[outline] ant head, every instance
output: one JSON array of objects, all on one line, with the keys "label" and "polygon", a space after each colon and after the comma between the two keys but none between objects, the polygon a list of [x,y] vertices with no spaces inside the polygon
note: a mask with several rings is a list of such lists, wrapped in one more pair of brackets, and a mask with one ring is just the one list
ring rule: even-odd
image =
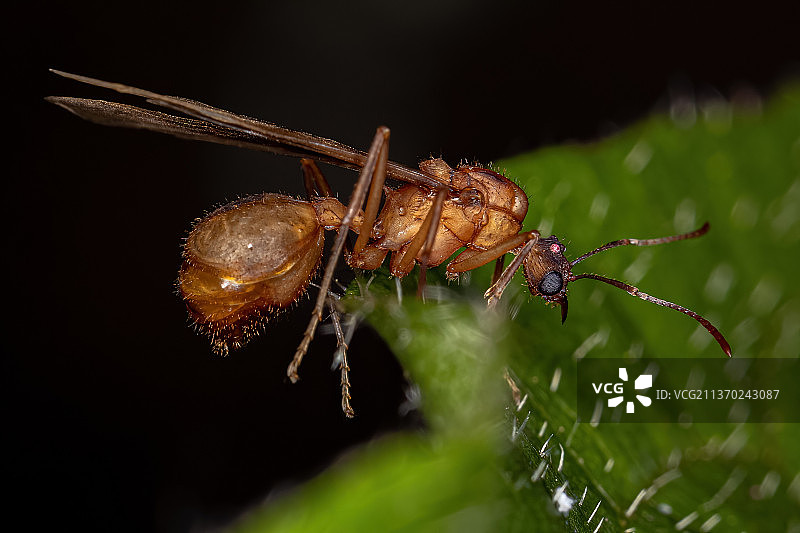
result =
[{"label": "ant head", "polygon": [[549,303],[561,305],[562,323],[566,320],[568,308],[567,293],[567,284],[573,277],[571,271],[572,265],[563,255],[566,249],[554,234],[549,237],[540,239],[525,259],[523,265],[523,270],[530,292],[541,297]]},{"label": "ant head", "polygon": [[548,302],[557,303],[561,306],[562,324],[567,318],[567,284],[578,279],[593,279],[616,287],[642,300],[675,310],[693,318],[710,332],[729,358],[732,350],[723,335],[704,317],[682,306],[650,295],[629,284],[600,275],[588,273],[576,275],[572,273],[572,266],[598,253],[620,246],[652,246],[681,240],[692,239],[703,235],[710,229],[707,222],[701,228],[689,233],[653,239],[623,239],[611,242],[584,254],[571,262],[562,255],[566,248],[553,236],[539,240],[524,260],[523,269],[531,293],[541,296]]}]

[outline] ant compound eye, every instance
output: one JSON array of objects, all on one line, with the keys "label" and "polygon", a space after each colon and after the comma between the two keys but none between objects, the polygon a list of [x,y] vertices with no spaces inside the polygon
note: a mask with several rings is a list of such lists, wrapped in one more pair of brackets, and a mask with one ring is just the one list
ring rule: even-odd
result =
[{"label": "ant compound eye", "polygon": [[556,271],[550,271],[543,277],[538,286],[538,289],[540,293],[546,296],[551,296],[557,293],[562,289],[563,283],[562,275]]}]

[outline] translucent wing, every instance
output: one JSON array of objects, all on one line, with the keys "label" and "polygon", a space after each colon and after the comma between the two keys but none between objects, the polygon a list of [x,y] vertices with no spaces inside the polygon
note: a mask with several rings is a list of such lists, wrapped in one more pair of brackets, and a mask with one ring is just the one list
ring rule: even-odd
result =
[{"label": "translucent wing", "polygon": [[[163,95],[125,85],[52,70],[56,74],[81,82],[144,98],[152,104],[178,111],[194,118],[182,117],[125,104],[100,100],[65,97],[46,97],[47,100],[68,110],[84,119],[104,125],[143,129],[165,133],[183,138],[199,140],[300,157],[307,157],[328,163],[353,169],[361,168],[366,160],[366,153],[332,140],[288,129],[183,98]],[[388,177],[433,188],[441,187],[442,183],[429,175],[390,161],[387,168]]]}]

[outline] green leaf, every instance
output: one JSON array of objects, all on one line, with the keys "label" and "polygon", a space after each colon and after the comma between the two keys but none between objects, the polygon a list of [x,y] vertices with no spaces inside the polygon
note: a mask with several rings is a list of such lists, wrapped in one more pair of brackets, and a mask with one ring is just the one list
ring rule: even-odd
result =
[{"label": "green leaf", "polygon": [[[725,358],[711,336],[689,317],[633,298],[607,285],[583,279],[570,285],[570,318],[562,327],[559,313],[529,296],[520,277],[506,292],[502,309],[487,312],[481,298],[493,271],[486,266],[454,285],[429,275],[434,290],[425,304],[414,297],[414,280],[404,280],[402,302],[385,270],[351,287],[347,305],[363,314],[389,344],[421,391],[421,407],[430,427],[426,434],[389,436],[354,452],[331,469],[292,494],[276,499],[237,526],[242,531],[595,531],[602,519],[601,531],[800,531],[800,430],[796,424],[589,424],[576,422],[575,362],[578,357],[716,357]],[[674,301],[706,316],[728,337],[735,357],[798,357],[800,349],[800,285],[795,280],[800,234],[800,87],[790,87],[775,95],[763,111],[741,110],[721,100],[700,105],[695,115],[655,116],[597,144],[552,147],[505,161],[499,167],[523,186],[532,201],[525,227],[559,235],[571,259],[608,241],[626,237],[655,237],[690,231],[709,221],[712,230],[700,239],[649,248],[624,247],[593,257],[578,267],[631,282],[651,294]]]}]

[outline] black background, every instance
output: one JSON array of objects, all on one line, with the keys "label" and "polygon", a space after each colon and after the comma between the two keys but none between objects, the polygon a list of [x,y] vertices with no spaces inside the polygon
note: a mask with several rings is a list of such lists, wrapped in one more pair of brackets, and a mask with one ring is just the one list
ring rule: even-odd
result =
[{"label": "black background", "polygon": [[[421,429],[420,417],[397,414],[404,397],[401,368],[370,330],[360,329],[350,349],[356,420],[346,421],[339,408],[338,374],[330,372],[333,339],[318,335],[295,386],[286,381],[285,368],[307,321],[309,304],[278,318],[258,340],[227,359],[217,358],[187,326],[183,305],[173,292],[182,241],[195,217],[238,196],[265,191],[303,193],[297,160],[88,124],[41,100],[46,94],[114,98],[114,94],[49,75],[50,67],[191,98],[364,148],[380,123],[392,127],[391,159],[412,165],[431,155],[486,163],[549,144],[597,139],[669,104],[670,94],[723,94],[752,89],[764,96],[798,70],[797,17],[767,2],[709,7],[668,3],[644,9],[633,3],[612,8],[537,1],[518,5],[484,2],[452,1],[390,7],[375,3],[293,2],[235,7],[176,7],[172,2],[37,6],[6,20],[12,78],[5,113],[21,146],[11,145],[5,214],[7,307],[12,320],[4,319],[3,478],[15,496],[8,503],[29,528],[74,525],[86,530],[199,531],[223,525],[251,506],[315,474],[351,446],[397,428]],[[347,198],[355,174],[325,169],[340,197]]]}]

